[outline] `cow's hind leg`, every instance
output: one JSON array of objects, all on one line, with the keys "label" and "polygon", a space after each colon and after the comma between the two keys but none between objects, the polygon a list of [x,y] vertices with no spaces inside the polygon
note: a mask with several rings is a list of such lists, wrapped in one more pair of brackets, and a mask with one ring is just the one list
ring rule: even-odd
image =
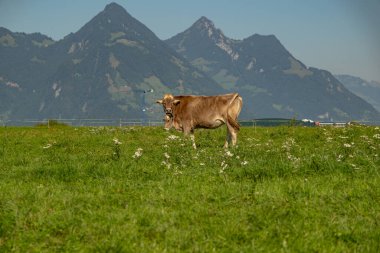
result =
[{"label": "cow's hind leg", "polygon": [[231,132],[231,136],[232,146],[235,146],[237,142],[237,132],[238,132],[234,127],[233,130]]},{"label": "cow's hind leg", "polygon": [[224,148],[228,148],[229,144],[230,142],[231,144],[231,137],[232,139],[230,127],[229,128],[228,124],[226,124],[227,128],[226,126],[227,132],[226,139],[224,144]]},{"label": "cow's hind leg", "polygon": [[227,122],[226,124],[227,126],[227,136],[226,141],[224,145],[224,148],[227,148],[229,144],[232,144],[232,146],[235,146],[237,141],[237,135],[238,129],[237,129]]},{"label": "cow's hind leg", "polygon": [[227,123],[228,129],[230,136],[230,143],[234,146],[236,145],[237,139],[237,133],[239,132],[240,126],[237,120],[238,116],[240,113],[242,106],[242,98],[238,95],[235,100],[233,102],[228,109],[227,114]]}]

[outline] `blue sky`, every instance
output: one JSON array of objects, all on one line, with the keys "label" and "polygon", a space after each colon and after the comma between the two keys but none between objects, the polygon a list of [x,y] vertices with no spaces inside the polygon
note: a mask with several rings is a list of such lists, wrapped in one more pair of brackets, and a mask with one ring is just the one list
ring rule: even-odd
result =
[{"label": "blue sky", "polygon": [[[294,56],[308,66],[329,70],[334,74],[352,74],[368,80],[375,80],[380,81],[380,0],[227,0],[115,0],[115,2],[123,6],[129,13],[147,26],[161,39],[166,39],[188,28],[201,16],[205,16],[214,22],[216,26],[222,30],[226,36],[236,39],[242,39],[256,33],[264,35],[274,34]],[[40,32],[49,36],[56,40],[61,39],[68,34],[76,31],[98,13],[104,9],[105,5],[113,1],[102,0],[0,0],[0,25],[15,32],[23,32],[27,33]]]}]

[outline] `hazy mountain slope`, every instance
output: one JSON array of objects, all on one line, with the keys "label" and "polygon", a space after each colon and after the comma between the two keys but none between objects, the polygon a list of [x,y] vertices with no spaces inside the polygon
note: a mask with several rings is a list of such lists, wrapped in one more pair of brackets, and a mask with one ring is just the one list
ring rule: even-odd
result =
[{"label": "hazy mountain slope", "polygon": [[373,105],[377,111],[380,111],[380,83],[375,81],[367,81],[361,78],[349,75],[335,75],[335,76],[345,87],[358,96],[362,98],[366,101]]}]

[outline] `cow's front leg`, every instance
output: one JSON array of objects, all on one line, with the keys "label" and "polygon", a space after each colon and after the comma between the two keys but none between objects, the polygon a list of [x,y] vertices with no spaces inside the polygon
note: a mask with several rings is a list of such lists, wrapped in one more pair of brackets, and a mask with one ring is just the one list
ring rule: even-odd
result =
[{"label": "cow's front leg", "polygon": [[194,132],[193,130],[190,134],[190,137],[192,141],[193,148],[196,149],[197,149],[196,146],[195,141],[195,137]]},{"label": "cow's front leg", "polygon": [[194,130],[195,129],[192,129],[184,128],[184,132],[185,136],[191,135],[190,136],[190,140],[191,138],[193,148],[196,149],[195,139]]}]

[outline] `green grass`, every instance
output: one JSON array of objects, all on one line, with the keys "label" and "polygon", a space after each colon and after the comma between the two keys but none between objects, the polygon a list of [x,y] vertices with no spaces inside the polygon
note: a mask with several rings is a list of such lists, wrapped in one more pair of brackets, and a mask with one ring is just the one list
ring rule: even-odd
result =
[{"label": "green grass", "polygon": [[289,127],[261,128],[242,128],[238,138],[238,147],[224,150],[225,128],[196,131],[197,150],[192,150],[191,141],[176,132],[165,132],[162,128],[144,127],[114,128],[110,127],[78,128],[57,125],[49,128],[42,126],[30,128],[0,128],[0,252],[79,252],[307,252],[380,252],[380,131],[379,127],[315,128]]}]

